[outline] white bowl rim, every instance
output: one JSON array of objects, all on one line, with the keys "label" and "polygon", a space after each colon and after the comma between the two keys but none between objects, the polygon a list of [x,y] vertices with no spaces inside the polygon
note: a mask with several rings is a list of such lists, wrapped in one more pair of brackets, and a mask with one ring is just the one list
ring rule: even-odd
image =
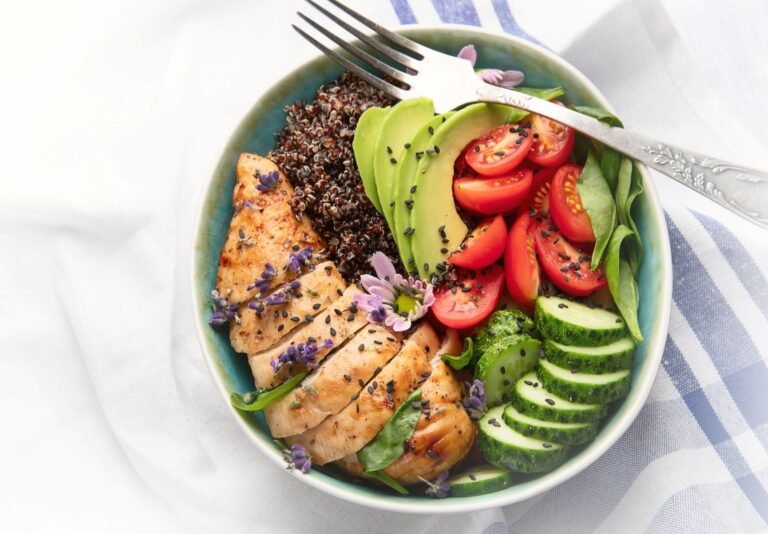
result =
[{"label": "white bowl rim", "polygon": [[[428,500],[420,499],[393,501],[335,486],[317,477],[305,476],[295,471],[281,470],[328,494],[350,502],[385,511],[415,514],[453,514],[477,511],[514,504],[542,494],[578,474],[594,462],[613,446],[635,420],[647,399],[661,363],[670,317],[672,291],[672,265],[668,231],[658,193],[644,166],[640,165],[645,191],[653,207],[652,214],[661,233],[662,253],[664,257],[661,279],[661,297],[662,309],[658,310],[659,335],[652,339],[646,349],[651,367],[646,381],[637,385],[639,392],[634,403],[621,419],[610,427],[607,434],[602,435],[599,446],[582,451],[577,456],[579,461],[561,466],[550,477],[542,478],[540,484],[531,486],[515,494],[505,495],[500,492],[483,495],[482,499],[472,498],[468,500],[457,498]],[[284,468],[284,460],[271,444],[258,435],[246,423],[229,401],[230,393],[219,374],[205,341],[203,322],[195,315],[201,304],[196,287],[195,251],[204,219],[204,205],[212,186],[210,178],[207,185],[200,190],[193,232],[191,256],[192,266],[190,280],[193,303],[194,323],[199,344],[205,357],[206,364],[225,402],[243,431],[260,450],[277,465]],[[581,71],[553,52],[526,39],[470,25],[445,23],[440,25],[422,24],[399,25],[392,28],[394,32],[459,30],[507,40],[525,48],[536,50],[557,66],[567,71],[587,88],[607,111],[615,111],[604,95]],[[291,71],[283,75],[281,79],[292,76],[324,55],[316,54]],[[206,175],[212,177],[224,150],[220,150]],[[242,123],[243,117],[223,146],[228,146]]]}]

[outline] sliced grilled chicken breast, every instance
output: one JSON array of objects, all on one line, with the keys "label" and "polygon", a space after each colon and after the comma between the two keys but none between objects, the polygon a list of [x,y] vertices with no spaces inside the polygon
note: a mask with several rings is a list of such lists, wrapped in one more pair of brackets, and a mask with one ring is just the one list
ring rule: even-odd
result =
[{"label": "sliced grilled chicken breast", "polygon": [[[285,304],[265,306],[264,311],[259,315],[245,303],[239,308],[240,323],[232,322],[230,329],[230,340],[235,351],[248,354],[253,354],[267,349],[305,322],[307,317],[315,317],[339,298],[338,292],[346,289],[346,284],[332,262],[324,262],[298,279],[301,285],[297,291]],[[282,292],[279,287],[273,294]]]},{"label": "sliced grilled chicken breast", "polygon": [[350,403],[351,397],[357,395],[371,378],[375,379],[377,374],[401,348],[400,336],[391,333],[386,327],[370,325],[370,327],[361,331],[343,347],[332,354],[296,388],[280,400],[268,406],[265,410],[266,419],[273,437],[280,438],[301,433],[320,424],[326,417],[337,413]]},{"label": "sliced grilled chicken breast", "polygon": [[[351,337],[368,323],[367,316],[364,312],[359,312],[353,302],[354,295],[361,291],[355,286],[350,286],[325,311],[308,321],[304,318],[305,324],[280,343],[265,351],[254,354],[249,354],[249,362],[254,376],[256,387],[270,388],[280,384],[290,377],[306,369],[301,365],[285,365],[276,373],[271,364],[272,360],[278,358],[289,346],[307,342],[317,343],[318,349],[314,363],[318,364],[327,354],[343,345]],[[332,347],[324,347],[325,340],[332,340]]]},{"label": "sliced grilled chicken breast", "polygon": [[424,321],[405,343],[401,351],[384,368],[376,377],[377,387],[373,388],[372,383],[360,393],[359,397],[355,399],[337,414],[327,418],[319,425],[302,434],[285,439],[290,444],[298,443],[304,446],[315,464],[320,465],[343,458],[358,451],[375,437],[392,415],[397,406],[404,401],[410,392],[421,385],[430,374],[429,357],[437,352],[440,342],[432,327]]},{"label": "sliced grilled chicken breast", "polygon": [[[432,373],[422,386],[422,398],[424,408],[413,436],[409,441],[403,455],[384,470],[386,474],[405,485],[418,483],[421,479],[432,480],[442,472],[451,468],[464,458],[473,445],[476,435],[476,428],[460,403],[463,390],[461,384],[451,369],[439,358],[443,353],[456,354],[461,350],[461,342],[456,332],[450,329],[445,336],[441,348],[431,361]],[[364,469],[354,453],[338,461],[339,466],[356,476],[362,476]]]},{"label": "sliced grilled chicken breast", "polygon": [[[216,288],[220,294],[232,303],[242,303],[256,296],[258,289],[247,289],[261,273],[269,262],[277,271],[277,275],[271,282],[274,288],[294,276],[293,272],[284,268],[294,245],[301,247],[311,246],[316,253],[324,247],[320,238],[312,228],[308,219],[304,217],[297,219],[291,209],[290,201],[294,193],[291,185],[273,162],[260,156],[244,153],[239,158],[236,169],[236,182],[233,194],[234,213],[226,240],[220,255]],[[279,172],[279,182],[274,190],[260,191],[255,188],[260,183],[256,174],[267,175],[273,172]]]}]

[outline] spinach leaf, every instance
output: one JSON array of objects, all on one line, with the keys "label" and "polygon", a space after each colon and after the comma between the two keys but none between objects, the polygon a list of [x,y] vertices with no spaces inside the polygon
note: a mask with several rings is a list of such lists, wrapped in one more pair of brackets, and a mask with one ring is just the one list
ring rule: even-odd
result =
[{"label": "spinach leaf", "polygon": [[407,489],[392,478],[383,471],[375,471],[367,474],[368,477],[375,479],[390,487],[392,489],[398,493],[402,495],[408,495],[409,493]]},{"label": "spinach leaf", "polygon": [[515,88],[516,91],[546,100],[550,100],[561,97],[565,94],[565,90],[561,87],[545,88],[547,89],[520,86]]},{"label": "spinach leaf", "polygon": [[469,365],[472,360],[474,352],[473,345],[473,340],[470,336],[464,339],[464,347],[463,352],[459,355],[444,354],[441,356],[442,360],[455,370],[460,370]]},{"label": "spinach leaf", "polygon": [[578,112],[589,116],[614,127],[619,127],[623,128],[623,125],[620,119],[608,111],[598,108],[587,106],[579,106],[575,105],[569,107]]},{"label": "spinach leaf", "polygon": [[605,267],[605,272],[610,292],[632,336],[639,343],[643,338],[639,325],[638,318],[639,297],[637,285],[632,268],[627,260],[621,257],[622,243],[633,235],[633,231],[625,225],[619,225],[614,232],[606,252]]},{"label": "spinach leaf", "polygon": [[625,247],[626,252],[627,250],[626,258],[632,268],[633,272],[637,273],[642,255],[642,245],[636,225],[631,214],[631,208],[634,201],[637,196],[642,193],[643,189],[641,178],[637,169],[629,159],[623,158],[621,163],[618,183],[615,193],[615,197],[619,224],[627,226],[633,233],[631,240]]},{"label": "spinach leaf", "polygon": [[618,178],[620,167],[621,158],[620,154],[613,149],[605,145],[603,148],[600,164],[602,173],[612,192],[616,190],[617,186]]},{"label": "spinach leaf", "polygon": [[292,377],[287,381],[271,389],[258,389],[255,391],[244,394],[232,393],[230,399],[231,404],[237,409],[243,411],[260,411],[270,404],[280,399],[292,390],[309,373],[306,371]]},{"label": "spinach leaf", "polygon": [[577,187],[583,206],[589,217],[596,240],[591,263],[592,270],[597,268],[602,258],[616,224],[616,206],[608,184],[602,174],[600,167],[594,154],[590,151],[585,165],[577,182]]},{"label": "spinach leaf", "polygon": [[357,457],[364,466],[366,473],[382,470],[399,458],[404,452],[404,443],[412,437],[421,414],[421,389],[415,389],[395,411],[393,415],[373,440],[357,453]]}]

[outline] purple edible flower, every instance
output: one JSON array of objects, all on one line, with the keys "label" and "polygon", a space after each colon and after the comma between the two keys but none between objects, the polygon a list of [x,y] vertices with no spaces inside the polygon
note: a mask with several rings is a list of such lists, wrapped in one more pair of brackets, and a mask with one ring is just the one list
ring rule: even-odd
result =
[{"label": "purple edible flower", "polygon": [[217,327],[227,323],[231,320],[233,320],[238,324],[240,324],[240,318],[237,312],[238,308],[238,304],[230,304],[226,298],[221,296],[216,289],[211,291],[212,303],[212,313],[208,323],[212,326]]},{"label": "purple edible flower", "polygon": [[293,444],[290,449],[286,449],[283,454],[285,460],[288,464],[288,469],[297,469],[305,475],[311,468],[311,459],[305,448],[299,444]]},{"label": "purple edible flower", "polygon": [[[505,88],[511,89],[521,84],[524,79],[524,73],[517,70],[511,70],[503,71],[499,69],[476,69],[477,76],[482,80],[487,83]],[[470,62],[474,68],[477,60],[477,53],[473,44],[469,44],[462,48],[459,52],[457,56]]]},{"label": "purple edible flower", "polygon": [[286,284],[278,291],[270,295],[262,300],[263,304],[268,306],[281,305],[289,302],[301,285],[300,280],[295,280]]},{"label": "purple edible flower", "polygon": [[278,171],[273,171],[266,174],[262,174],[258,171],[254,174],[254,178],[258,179],[259,183],[256,185],[256,189],[262,192],[275,190],[279,182],[279,175]]},{"label": "purple edible flower", "polygon": [[317,365],[313,362],[316,358],[318,349],[329,348],[334,345],[332,340],[328,339],[318,345],[317,343],[309,341],[290,346],[270,362],[275,373],[278,373],[283,366],[288,364],[299,363],[311,369]]},{"label": "purple edible flower", "polygon": [[483,381],[476,379],[471,383],[466,383],[468,389],[468,393],[467,397],[463,399],[463,404],[471,419],[476,420],[480,419],[485,414],[487,407]]},{"label": "purple edible flower", "polygon": [[270,282],[277,274],[275,269],[270,263],[266,263],[264,271],[261,273],[260,278],[256,279],[253,284],[250,285],[246,288],[249,292],[253,289],[258,288],[261,294],[265,293],[269,288]]},{"label": "purple edible flower", "polygon": [[311,265],[311,261],[313,257],[313,247],[306,247],[295,253],[290,253],[288,262],[285,267],[299,273],[303,267]]},{"label": "purple edible flower", "polygon": [[360,310],[367,312],[369,321],[376,323],[382,323],[398,332],[408,330],[415,321],[423,317],[434,302],[433,285],[411,277],[405,278],[396,272],[392,261],[384,254],[380,252],[375,252],[370,261],[378,276],[366,275],[361,276],[361,283],[366,292],[355,295],[354,300]]},{"label": "purple edible flower", "polygon": [[449,471],[445,471],[440,474],[437,477],[433,482],[431,482],[421,477],[418,478],[428,486],[428,487],[425,493],[429,496],[435,498],[444,498],[448,496],[451,490],[451,484],[446,481],[449,475]]}]

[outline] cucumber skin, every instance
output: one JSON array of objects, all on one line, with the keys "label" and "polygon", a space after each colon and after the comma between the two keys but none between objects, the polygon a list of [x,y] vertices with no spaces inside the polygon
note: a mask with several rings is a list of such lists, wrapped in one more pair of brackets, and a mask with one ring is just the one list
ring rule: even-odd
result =
[{"label": "cucumber skin", "polygon": [[566,345],[581,346],[587,346],[591,347],[609,344],[627,335],[626,327],[623,322],[614,329],[598,330],[593,330],[561,321],[551,316],[547,312],[542,310],[540,304],[543,297],[538,297],[536,304],[534,318],[535,323],[538,330],[544,338],[549,338]]},{"label": "cucumber skin", "polygon": [[484,432],[481,427],[479,438],[479,448],[485,458],[492,464],[515,472],[526,473],[537,473],[549,471],[559,466],[568,457],[568,447],[564,446],[560,449],[536,451],[524,451],[498,441]]},{"label": "cucumber skin", "polygon": [[[475,371],[475,377],[483,380],[486,384],[485,392],[490,406],[502,403],[509,402],[516,383],[519,378],[535,368],[538,361],[541,343],[537,339],[523,335],[516,335],[497,339],[495,345],[487,345],[483,356],[478,360]],[[516,362],[523,361],[525,365],[516,377],[511,374],[511,365],[508,377],[510,384],[507,391],[495,392],[488,387],[489,373],[499,358],[505,357],[500,353],[508,352],[510,348],[523,344],[536,345],[535,349],[529,346],[526,356],[522,358],[516,354],[510,357],[513,366]]]},{"label": "cucumber skin", "polygon": [[619,381],[606,385],[593,387],[583,384],[578,384],[564,381],[555,377],[540,365],[537,369],[537,374],[544,388],[563,398],[571,399],[575,402],[594,404],[601,403],[608,403],[623,398],[628,394],[631,384],[631,373]]},{"label": "cucumber skin", "polygon": [[530,417],[546,421],[568,423],[597,422],[606,414],[608,407],[602,404],[599,410],[582,410],[578,411],[574,410],[566,411],[556,409],[556,406],[553,407],[541,405],[527,400],[521,397],[515,388],[513,392],[511,402],[518,411]]},{"label": "cucumber skin", "polygon": [[545,441],[549,441],[566,445],[580,445],[590,441],[594,438],[598,430],[597,422],[589,423],[589,426],[582,429],[572,430],[555,429],[542,427],[532,427],[507,415],[506,409],[503,414],[503,419],[507,425],[524,435]]},{"label": "cucumber skin", "polygon": [[582,355],[576,352],[564,351],[555,345],[553,340],[545,339],[543,345],[544,357],[549,361],[561,367],[568,369],[576,369],[584,372],[597,374],[627,369],[631,369],[634,353],[634,347],[623,352],[609,355],[595,356]]},{"label": "cucumber skin", "polygon": [[[464,497],[480,495],[491,493],[505,488],[510,486],[513,480],[511,472],[505,470],[504,474],[500,473],[500,476],[484,480],[473,481],[458,484],[452,483],[450,496],[455,497]],[[456,479],[466,474],[466,472],[457,475]],[[471,472],[471,468],[468,472]]]}]

